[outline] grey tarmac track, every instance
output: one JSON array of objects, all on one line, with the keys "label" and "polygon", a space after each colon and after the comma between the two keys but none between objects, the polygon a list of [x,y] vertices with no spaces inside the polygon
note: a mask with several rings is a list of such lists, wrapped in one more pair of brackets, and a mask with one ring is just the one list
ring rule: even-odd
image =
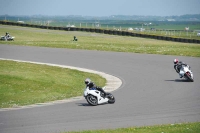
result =
[{"label": "grey tarmac track", "polygon": [[[85,100],[80,100],[52,105],[33,108],[28,108],[16,110],[0,111],[0,133],[54,133],[66,131],[76,131],[100,129],[110,129],[123,127],[138,126],[161,124],[168,124],[188,122],[195,122],[200,121],[200,58],[191,57],[142,54],[111,52],[90,51],[84,50],[76,50],[53,48],[30,47],[26,46],[20,46],[4,45],[0,44],[0,58],[38,62],[70,66],[85,68],[106,73],[117,77],[122,80],[122,84],[120,88],[113,92],[112,92],[116,98],[116,104],[106,104],[93,107],[94,106],[89,106]],[[194,74],[195,82],[187,82],[183,79],[179,79],[178,75],[173,68],[173,58],[177,58],[189,64]]]}]

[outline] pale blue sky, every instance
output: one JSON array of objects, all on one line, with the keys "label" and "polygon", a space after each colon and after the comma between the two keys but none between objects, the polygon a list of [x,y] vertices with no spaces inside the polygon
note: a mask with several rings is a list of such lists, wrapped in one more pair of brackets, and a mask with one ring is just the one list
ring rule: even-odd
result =
[{"label": "pale blue sky", "polygon": [[177,15],[192,14],[200,14],[200,0],[0,0],[0,15],[40,15],[38,14],[45,15],[59,15],[63,16],[68,15],[72,15],[93,16],[99,16],[122,15],[142,15],[165,16]]}]

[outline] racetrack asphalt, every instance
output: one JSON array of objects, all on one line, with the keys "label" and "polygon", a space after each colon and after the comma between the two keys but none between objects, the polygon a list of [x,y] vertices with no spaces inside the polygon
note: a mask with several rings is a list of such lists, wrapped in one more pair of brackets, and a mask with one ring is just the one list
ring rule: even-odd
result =
[{"label": "racetrack asphalt", "polygon": [[[0,44],[0,58],[47,63],[85,68],[106,73],[117,77],[122,80],[122,84],[120,88],[113,92],[112,92],[116,99],[115,104],[107,104],[96,106],[89,106],[85,100],[80,100],[64,103],[46,106],[16,110],[0,111],[0,133],[53,133],[68,131],[76,131],[102,129],[109,129],[134,126],[143,126],[159,124],[170,124],[188,122],[200,122],[200,58],[180,56],[159,55],[147,54],[124,53],[120,52],[104,52],[100,51],[78,50],[53,48],[33,47],[26,46],[4,45]],[[173,58],[177,58],[189,64],[194,74],[194,82],[187,82],[183,79],[180,79],[178,75],[173,68]]]}]

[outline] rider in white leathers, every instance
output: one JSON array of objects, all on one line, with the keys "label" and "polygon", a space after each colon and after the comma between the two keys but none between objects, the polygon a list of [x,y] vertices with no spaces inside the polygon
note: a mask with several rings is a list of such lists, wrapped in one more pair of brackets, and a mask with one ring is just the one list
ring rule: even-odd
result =
[{"label": "rider in white leathers", "polygon": [[86,79],[85,80],[86,87],[89,87],[89,89],[95,89],[100,91],[104,94],[104,98],[105,97],[107,93],[100,87],[98,87],[88,78]]}]

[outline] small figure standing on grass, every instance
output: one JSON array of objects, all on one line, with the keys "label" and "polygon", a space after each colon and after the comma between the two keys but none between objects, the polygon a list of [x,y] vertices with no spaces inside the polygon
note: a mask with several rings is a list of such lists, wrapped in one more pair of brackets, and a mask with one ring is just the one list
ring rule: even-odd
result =
[{"label": "small figure standing on grass", "polygon": [[77,41],[79,40],[75,37],[77,36],[74,36],[74,40],[72,41]]}]

